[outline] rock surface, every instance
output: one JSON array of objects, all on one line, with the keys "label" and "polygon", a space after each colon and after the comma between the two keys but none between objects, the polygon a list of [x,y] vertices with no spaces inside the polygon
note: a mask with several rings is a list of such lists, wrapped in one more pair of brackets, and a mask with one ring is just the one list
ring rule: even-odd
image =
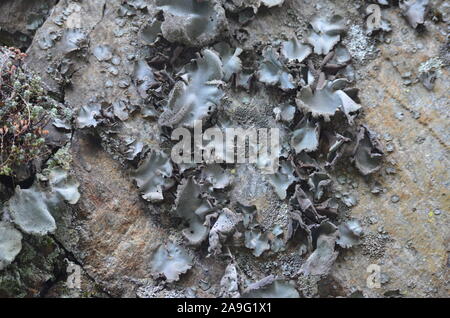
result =
[{"label": "rock surface", "polygon": [[[357,200],[357,205],[341,218],[352,217],[362,220],[365,234],[360,245],[350,250],[342,250],[327,277],[318,283],[313,278],[301,277],[296,285],[303,296],[338,296],[363,295],[367,297],[385,297],[396,291],[406,297],[448,297],[449,222],[448,215],[448,141],[449,67],[440,68],[433,90],[429,91],[418,81],[420,68],[433,57],[448,65],[446,24],[425,20],[426,34],[419,33],[408,25],[397,7],[382,10],[393,26],[388,41],[376,42],[364,33],[363,1],[355,1],[352,5],[339,1],[325,1],[319,2],[286,0],[282,6],[260,11],[256,18],[243,27],[236,23],[230,23],[229,32],[243,50],[251,50],[261,43],[307,37],[307,23],[314,14],[332,11],[345,17],[351,24],[345,41],[354,61],[356,82],[367,126],[380,133],[385,149],[395,148],[387,156],[387,164],[377,176],[362,178],[353,167],[340,167],[336,192]],[[124,169],[120,150],[127,137],[140,140],[151,146],[157,145],[160,132],[157,123],[132,113],[128,119],[113,129],[120,138],[116,143],[86,131],[74,133],[72,143],[73,171],[80,184],[81,197],[77,206],[56,217],[58,229],[53,236],[36,239],[24,237],[22,251],[14,263],[0,274],[0,296],[61,296],[72,292],[64,288],[65,266],[64,257],[68,255],[83,268],[83,296],[102,295],[132,297],[181,297],[185,296],[216,297],[220,289],[219,284],[227,266],[219,257],[206,258],[206,253],[187,246],[188,252],[195,256],[192,269],[176,283],[167,285],[152,276],[150,265],[153,253],[160,245],[172,241],[183,244],[180,224],[174,224],[167,204],[149,204],[141,198],[128,169]],[[134,109],[143,102],[133,81],[135,63],[156,53],[139,44],[139,28],[155,11],[151,0],[147,10],[134,10],[131,18],[117,16],[122,1],[93,0],[89,1],[60,0],[38,31],[28,51],[28,65],[43,78],[44,83],[66,104],[76,111],[95,99],[108,106],[125,99],[127,109]],[[254,172],[237,174],[242,179],[233,195],[249,205],[255,205],[262,211],[260,223],[268,225],[288,223],[285,217],[286,206],[277,202],[276,195],[267,183]],[[302,261],[295,251],[289,250],[271,257],[238,256],[235,261],[241,271],[254,281],[269,275],[293,277],[300,270]],[[376,289],[367,285],[368,269],[371,264],[380,265],[381,273],[391,278]],[[86,38],[86,42],[70,52],[65,51],[64,34],[69,30],[79,30]],[[259,93],[251,103],[268,104],[276,100],[271,90]],[[100,59],[94,55],[97,46],[108,45],[110,58]],[[42,50],[42,42],[61,32],[62,38]],[[8,32],[30,34],[22,22]],[[436,1],[433,5],[443,11],[448,9],[444,1]],[[375,184],[380,184],[381,192],[374,194]],[[411,83],[405,81],[405,73],[410,73]],[[18,282],[14,273],[20,273]],[[236,94],[234,102],[241,98]]]},{"label": "rock surface", "polygon": [[23,48],[29,46],[37,29],[40,28],[47,18],[52,8],[59,0],[26,1],[9,0],[5,0],[0,3],[0,9],[2,13],[0,17],[0,40],[3,45],[14,45]]}]

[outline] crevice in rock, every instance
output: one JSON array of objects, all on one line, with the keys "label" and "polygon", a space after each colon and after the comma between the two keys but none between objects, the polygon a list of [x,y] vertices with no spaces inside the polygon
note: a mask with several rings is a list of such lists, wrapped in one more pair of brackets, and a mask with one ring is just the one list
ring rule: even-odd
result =
[{"label": "crevice in rock", "polygon": [[[74,253],[67,249],[62,242],[59,241],[54,234],[50,234],[49,236],[53,239],[60,249],[64,251],[65,258],[79,266],[83,270],[83,274],[93,283],[100,289],[100,291],[109,297],[113,297],[112,296],[108,291],[103,288],[100,283],[98,283],[96,279],[91,275],[88,272],[84,267],[82,263],[77,258],[74,254]],[[64,272],[53,281],[48,283],[51,285],[45,287],[46,292],[47,291],[51,289],[50,288],[62,280],[67,278],[67,274]]]},{"label": "crevice in rock", "polygon": [[33,40],[33,38],[25,34],[20,32],[10,33],[6,31],[0,30],[0,45],[11,47],[11,46],[16,47],[22,50],[22,51],[26,51],[31,44]]}]

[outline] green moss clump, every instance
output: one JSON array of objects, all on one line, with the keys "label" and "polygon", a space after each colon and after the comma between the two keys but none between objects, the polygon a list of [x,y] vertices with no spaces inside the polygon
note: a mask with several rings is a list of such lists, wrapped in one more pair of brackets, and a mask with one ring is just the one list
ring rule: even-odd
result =
[{"label": "green moss clump", "polygon": [[70,142],[63,147],[59,149],[58,150],[47,162],[47,167],[43,172],[43,174],[48,176],[49,173],[52,169],[60,167],[61,168],[68,171],[70,169],[72,161],[72,156],[70,152]]},{"label": "green moss clump", "polygon": [[16,168],[27,164],[37,158],[49,153],[49,149],[45,146],[45,135],[49,133],[44,128],[57,113],[57,103],[47,95],[38,76],[25,71],[22,64],[26,54],[17,49],[0,47],[0,175],[13,176]]}]

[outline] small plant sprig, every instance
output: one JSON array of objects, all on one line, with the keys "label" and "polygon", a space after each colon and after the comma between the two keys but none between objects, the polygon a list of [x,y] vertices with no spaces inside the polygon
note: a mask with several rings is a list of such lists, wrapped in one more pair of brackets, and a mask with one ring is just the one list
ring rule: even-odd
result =
[{"label": "small plant sprig", "polygon": [[41,79],[37,76],[24,70],[23,61],[27,55],[16,48],[8,48],[0,47],[0,175],[14,176],[16,168],[30,163],[35,159],[46,155],[49,151],[45,144],[45,136],[49,133],[44,128],[52,117],[56,115],[57,111],[55,103],[46,93],[41,84]]}]

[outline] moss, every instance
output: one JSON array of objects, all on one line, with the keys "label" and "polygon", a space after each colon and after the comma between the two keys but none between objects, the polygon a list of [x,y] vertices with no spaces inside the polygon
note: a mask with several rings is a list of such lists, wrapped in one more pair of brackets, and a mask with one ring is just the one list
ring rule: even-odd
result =
[{"label": "moss", "polygon": [[65,274],[65,270],[64,253],[50,236],[37,237],[31,236],[25,236],[24,242],[22,250],[12,265],[6,268],[0,275],[0,297],[23,297],[42,296],[41,294],[45,289],[48,282],[56,281],[57,279]]},{"label": "moss", "polygon": [[66,115],[57,102],[48,96],[42,85],[41,77],[26,71],[23,67],[23,60],[26,54],[17,49],[0,47],[0,171],[0,175],[14,176],[18,168],[28,165],[35,159],[50,153],[50,149],[46,145],[46,136],[48,132],[45,128],[49,121],[56,117],[60,113]]},{"label": "moss", "polygon": [[0,297],[2,298],[15,296],[16,297],[25,297],[27,293],[26,292],[24,286],[19,277],[13,274],[9,273],[6,273],[0,276]]},{"label": "moss", "polygon": [[65,170],[69,170],[73,159],[71,154],[70,151],[70,144],[67,144],[67,145],[59,149],[47,162],[47,167],[44,171],[44,175],[48,175],[49,171],[55,168],[59,167],[64,169]]}]

